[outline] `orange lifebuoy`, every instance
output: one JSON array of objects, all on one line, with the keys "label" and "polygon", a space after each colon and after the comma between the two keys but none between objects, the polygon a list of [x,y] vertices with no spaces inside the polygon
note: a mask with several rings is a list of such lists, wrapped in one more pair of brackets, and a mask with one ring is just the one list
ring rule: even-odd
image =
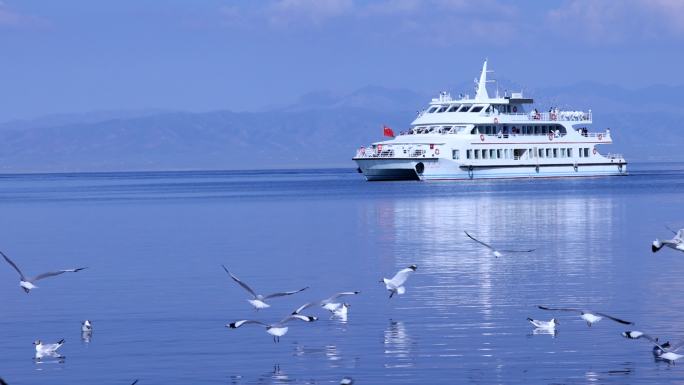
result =
[{"label": "orange lifebuoy", "polygon": [[603,134],[599,133],[598,136],[598,140],[602,140]]},{"label": "orange lifebuoy", "polygon": [[494,124],[498,124],[499,122],[498,118],[495,117],[494,120]]},{"label": "orange lifebuoy", "polygon": [[480,140],[483,141],[485,140],[485,138],[484,134],[480,134]]},{"label": "orange lifebuoy", "polygon": [[380,152],[382,151],[382,146],[383,145],[379,144],[377,146],[377,151]]},{"label": "orange lifebuoy", "polygon": [[595,148],[593,148],[593,154],[597,154],[597,149]]},{"label": "orange lifebuoy", "polygon": [[554,120],[554,122],[557,118],[556,114],[554,113],[552,113],[550,114],[551,120]]},{"label": "orange lifebuoy", "polygon": [[552,141],[554,136],[554,135],[553,133],[549,133],[548,136],[549,140]]},{"label": "orange lifebuoy", "polygon": [[435,149],[435,155],[439,155],[440,153],[439,149]]}]

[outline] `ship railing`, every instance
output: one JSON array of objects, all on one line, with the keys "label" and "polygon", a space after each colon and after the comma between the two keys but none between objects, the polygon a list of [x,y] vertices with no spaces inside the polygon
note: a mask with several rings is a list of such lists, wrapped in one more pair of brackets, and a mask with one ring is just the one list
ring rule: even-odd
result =
[{"label": "ship railing", "polygon": [[547,137],[551,135],[555,138],[562,138],[568,134],[560,132],[558,133],[551,132],[543,133],[530,133],[532,134],[516,133],[501,134],[495,133],[479,133],[479,132],[472,135],[483,135],[486,137],[505,139],[519,137]]},{"label": "ship railing", "polygon": [[[546,112],[536,112],[538,113],[533,112],[526,113],[505,113],[499,114],[510,118],[511,121],[528,121],[532,120],[549,121],[568,121],[591,122],[593,118],[591,111],[587,112],[581,111],[568,111]],[[500,115],[496,113],[487,113],[486,116],[497,116]]]},{"label": "ship railing", "polygon": [[356,157],[359,158],[392,158],[396,157],[409,158],[425,158],[429,153],[432,157],[439,155],[439,145],[385,145],[375,145],[368,147],[362,147],[357,150]]},{"label": "ship railing", "polygon": [[598,139],[599,141],[604,139],[609,140],[610,140],[610,129],[608,129],[604,132],[581,132],[581,135],[585,137]]},{"label": "ship railing", "polygon": [[604,156],[607,158],[613,160],[624,160],[624,158],[622,154],[614,153],[609,153]]}]

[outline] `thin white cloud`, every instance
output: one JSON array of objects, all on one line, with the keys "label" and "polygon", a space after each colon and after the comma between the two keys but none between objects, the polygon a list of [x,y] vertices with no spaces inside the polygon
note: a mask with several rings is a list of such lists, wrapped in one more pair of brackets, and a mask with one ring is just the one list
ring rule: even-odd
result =
[{"label": "thin white cloud", "polygon": [[265,11],[269,21],[273,25],[278,26],[289,25],[293,23],[310,23],[315,25],[319,25],[330,19],[352,13],[355,7],[353,0],[278,0],[267,6]]},{"label": "thin white cloud", "polygon": [[630,43],[636,41],[656,40],[665,37],[672,37],[679,38],[684,37],[684,0],[624,0],[620,1],[602,0],[568,0],[559,7],[547,12],[546,27],[552,32],[568,37],[574,37],[593,44]]},{"label": "thin white cloud", "polygon": [[48,25],[48,23],[45,19],[34,16],[23,14],[11,8],[4,2],[0,0],[0,28],[7,28],[18,29],[29,28],[44,27]]},{"label": "thin white cloud", "polygon": [[305,28],[323,29],[331,23],[342,20],[344,27],[349,29],[350,33],[363,34],[369,39],[384,40],[388,38],[412,40],[424,44],[439,46],[447,46],[489,43],[498,44],[508,44],[519,38],[521,23],[517,20],[520,14],[516,8],[498,0],[481,0],[477,2],[468,0],[388,0],[367,2],[358,0],[272,0],[267,2],[246,4],[233,2],[234,5],[221,8],[224,24],[236,28],[271,28],[281,31]]}]

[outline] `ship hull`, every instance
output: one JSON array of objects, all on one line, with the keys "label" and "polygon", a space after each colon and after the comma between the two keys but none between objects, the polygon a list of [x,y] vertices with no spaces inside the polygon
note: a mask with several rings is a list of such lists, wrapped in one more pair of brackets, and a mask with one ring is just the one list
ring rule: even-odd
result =
[{"label": "ship hull", "polygon": [[470,166],[448,161],[418,159],[414,160],[372,159],[354,158],[360,170],[368,181],[413,180],[463,180],[496,179],[531,178],[560,178],[583,177],[620,176],[627,175],[627,163],[603,163],[569,164],[539,164]]}]

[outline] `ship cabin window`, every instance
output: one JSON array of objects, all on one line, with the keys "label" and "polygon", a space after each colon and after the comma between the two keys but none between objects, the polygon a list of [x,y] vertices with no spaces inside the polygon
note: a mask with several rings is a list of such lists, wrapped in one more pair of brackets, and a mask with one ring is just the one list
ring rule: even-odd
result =
[{"label": "ship cabin window", "polygon": [[470,109],[472,105],[463,104],[462,106],[461,104],[461,108],[457,111],[460,112],[466,112]]},{"label": "ship cabin window", "polygon": [[546,151],[546,157],[549,158],[551,157],[551,149],[546,148],[548,149],[544,150]]},{"label": "ship cabin window", "polygon": [[573,158],[572,148],[568,148],[567,151],[567,156],[571,158],[572,156]]},{"label": "ship cabin window", "polygon": [[578,156],[581,158],[583,157],[583,149],[581,148],[579,148]]},{"label": "ship cabin window", "polygon": [[564,158],[566,157],[566,148],[561,148],[561,157]]},{"label": "ship cabin window", "polygon": [[489,155],[490,159],[495,159],[496,157],[495,151],[494,149],[490,149],[489,151]]},{"label": "ship cabin window", "polygon": [[559,149],[555,148],[553,150],[553,156],[554,158],[558,158],[558,150]]},{"label": "ship cabin window", "polygon": [[466,152],[466,157],[467,159],[471,159],[472,157],[472,150],[470,149],[469,148]]},{"label": "ship cabin window", "polygon": [[482,150],[482,159],[488,159],[488,151],[486,150]]},{"label": "ship cabin window", "polygon": [[493,109],[494,108],[490,105],[488,105],[485,110],[484,112],[487,113],[491,113]]},{"label": "ship cabin window", "polygon": [[540,158],[544,158],[544,153],[543,149],[538,149],[538,157]]},{"label": "ship cabin window", "polygon": [[440,107],[438,106],[435,106],[431,107],[428,111],[428,113],[433,113]]},{"label": "ship cabin window", "polygon": [[457,148],[456,150],[452,150],[452,159],[457,160],[460,158],[460,152]]},{"label": "ship cabin window", "polygon": [[450,126],[443,126],[440,132],[444,134],[451,132],[452,127]]},{"label": "ship cabin window", "polygon": [[455,112],[460,106],[460,104],[455,104],[453,105],[449,108],[447,112]]},{"label": "ship cabin window", "polygon": [[496,157],[498,159],[504,158],[502,156],[502,151],[501,149],[497,149],[496,152],[497,152]]},{"label": "ship cabin window", "polygon": [[476,150],[474,150],[474,159],[478,159],[480,158],[479,154],[480,156],[480,150],[478,149]]},{"label": "ship cabin window", "polygon": [[584,157],[589,157],[589,148],[584,148]]},{"label": "ship cabin window", "polygon": [[480,112],[483,108],[483,106],[474,106],[470,111],[470,112],[475,113]]},{"label": "ship cabin window", "polygon": [[437,112],[437,113],[441,113],[445,112],[448,108],[448,105],[445,105],[438,109]]}]

